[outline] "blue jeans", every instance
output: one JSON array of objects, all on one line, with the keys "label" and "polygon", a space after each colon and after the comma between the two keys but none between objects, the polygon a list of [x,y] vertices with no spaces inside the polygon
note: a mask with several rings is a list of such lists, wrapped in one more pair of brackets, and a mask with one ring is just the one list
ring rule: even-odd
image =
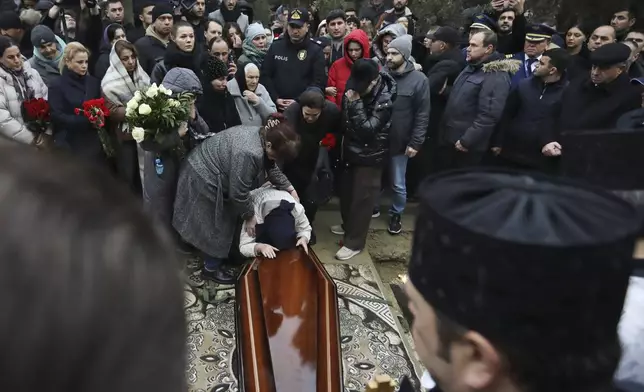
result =
[{"label": "blue jeans", "polygon": [[[407,193],[406,188],[406,173],[409,157],[403,154],[401,155],[396,155],[391,157],[389,164],[389,176],[392,189],[392,205],[389,211],[389,214],[397,214],[402,215],[404,211],[406,204]],[[380,199],[378,196],[374,207],[379,208],[380,204]]]}]

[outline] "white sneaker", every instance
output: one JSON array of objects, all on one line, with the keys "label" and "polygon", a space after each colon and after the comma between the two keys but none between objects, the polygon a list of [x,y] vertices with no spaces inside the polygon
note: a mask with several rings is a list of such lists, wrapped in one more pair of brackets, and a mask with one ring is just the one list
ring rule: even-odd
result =
[{"label": "white sneaker", "polygon": [[353,250],[343,246],[343,247],[339,249],[335,256],[335,258],[342,261],[351,259],[352,258],[357,255],[362,251],[360,250]]},{"label": "white sneaker", "polygon": [[330,227],[330,229],[332,233],[337,235],[341,235],[341,236],[345,234],[345,232],[342,226],[343,225],[335,225]]}]

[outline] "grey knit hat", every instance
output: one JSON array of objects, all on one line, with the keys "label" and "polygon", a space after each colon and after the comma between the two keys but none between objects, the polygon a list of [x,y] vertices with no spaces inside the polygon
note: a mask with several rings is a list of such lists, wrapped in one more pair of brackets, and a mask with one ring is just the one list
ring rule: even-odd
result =
[{"label": "grey knit hat", "polygon": [[172,68],[166,75],[163,80],[162,85],[166,88],[170,89],[174,94],[189,93],[199,95],[203,94],[202,85],[195,73],[191,69],[176,67],[178,68]]},{"label": "grey knit hat", "polygon": [[31,34],[31,42],[35,49],[39,47],[39,46],[44,44],[53,42],[57,42],[56,37],[52,30],[48,27],[44,25],[37,25],[32,29]]},{"label": "grey knit hat", "polygon": [[398,51],[403,57],[407,61],[411,58],[412,44],[412,39],[411,35],[405,34],[391,41],[388,46],[388,49],[394,49]]}]

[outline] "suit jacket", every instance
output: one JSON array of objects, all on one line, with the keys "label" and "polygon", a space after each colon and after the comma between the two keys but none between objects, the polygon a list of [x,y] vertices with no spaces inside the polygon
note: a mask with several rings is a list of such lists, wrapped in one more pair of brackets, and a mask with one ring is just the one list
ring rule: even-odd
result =
[{"label": "suit jacket", "polygon": [[506,55],[506,58],[514,59],[520,61],[521,61],[521,65],[518,71],[514,75],[512,79],[512,88],[515,88],[522,80],[530,78],[533,75],[528,73],[526,69],[525,56],[525,52],[520,52],[513,55]]}]

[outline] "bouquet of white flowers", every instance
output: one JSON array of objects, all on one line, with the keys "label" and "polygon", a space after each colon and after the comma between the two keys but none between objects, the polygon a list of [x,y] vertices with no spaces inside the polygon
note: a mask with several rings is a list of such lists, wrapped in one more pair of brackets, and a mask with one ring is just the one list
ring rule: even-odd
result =
[{"label": "bouquet of white flowers", "polygon": [[138,143],[148,140],[161,144],[167,136],[178,129],[182,123],[186,123],[189,119],[191,103],[194,99],[194,95],[187,93],[182,93],[172,98],[172,91],[161,85],[157,87],[156,83],[145,89],[136,92],[134,96],[126,105],[126,121],[128,125],[128,129],[134,140]]}]

